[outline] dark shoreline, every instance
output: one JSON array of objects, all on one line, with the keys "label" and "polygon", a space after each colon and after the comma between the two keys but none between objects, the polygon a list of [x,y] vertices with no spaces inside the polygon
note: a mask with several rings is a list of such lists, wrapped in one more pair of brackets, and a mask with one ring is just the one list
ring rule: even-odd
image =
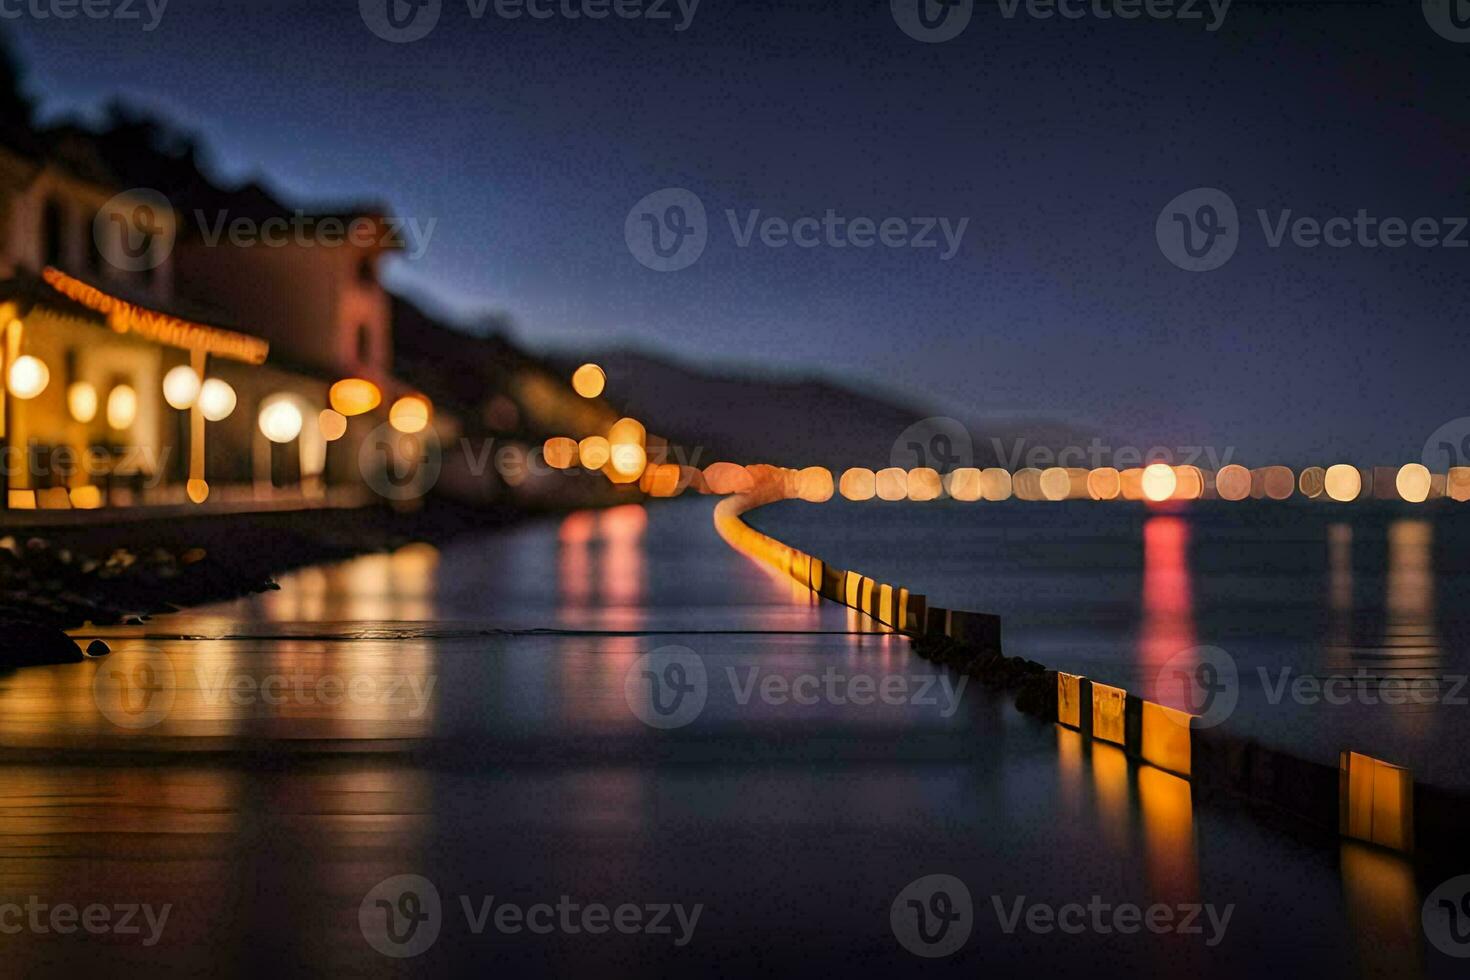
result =
[{"label": "dark shoreline", "polygon": [[0,529],[0,668],[80,661],[83,648],[65,633],[85,627],[142,623],[152,616],[277,588],[273,576],[307,565],[348,559],[357,555],[393,549],[412,542],[438,543],[468,531],[501,529],[529,515],[523,510],[507,508],[470,509],[434,500],[416,511],[402,512],[385,507],[150,519],[85,526],[11,526]]}]

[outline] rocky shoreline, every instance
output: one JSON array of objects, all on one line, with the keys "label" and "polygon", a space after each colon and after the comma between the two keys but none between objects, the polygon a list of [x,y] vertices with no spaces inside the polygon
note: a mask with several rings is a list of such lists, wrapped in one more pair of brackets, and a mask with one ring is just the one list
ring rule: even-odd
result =
[{"label": "rocky shoreline", "polygon": [[439,541],[470,529],[502,526],[515,516],[505,511],[470,511],[437,504],[412,514],[396,513],[386,508],[204,517],[165,521],[153,520],[92,527],[13,528],[0,535],[0,668],[74,662],[109,652],[104,641],[92,641],[85,650],[65,632],[83,627],[140,624],[154,616],[277,588],[274,576],[293,568],[395,548],[414,541]]}]

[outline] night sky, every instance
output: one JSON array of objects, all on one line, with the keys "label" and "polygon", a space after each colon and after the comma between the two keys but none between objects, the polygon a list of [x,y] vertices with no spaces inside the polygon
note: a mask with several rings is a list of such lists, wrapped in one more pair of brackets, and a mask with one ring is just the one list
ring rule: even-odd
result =
[{"label": "night sky", "polygon": [[[438,222],[425,255],[391,269],[390,283],[465,319],[488,309],[511,314],[525,343],[578,351],[635,342],[698,362],[820,373],[886,388],[972,419],[1041,414],[1107,433],[1117,444],[1233,447],[1240,463],[1397,463],[1415,459],[1433,430],[1469,412],[1469,248],[1270,247],[1255,210],[1318,218],[1470,216],[1470,48],[1431,31],[1419,3],[1235,3],[1217,32],[1201,21],[1008,18],[986,3],[957,39],[924,45],[900,31],[887,3],[701,2],[687,31],[666,20],[471,19],[465,0],[446,0],[437,28],[417,43],[389,44],[368,30],[355,0],[172,0],[155,31],[136,22],[4,20],[47,118],[94,109],[116,94],[156,108],[203,134],[226,177],[263,174],[288,196],[382,199],[402,216]],[[944,249],[738,247],[724,211],[762,215],[970,219],[957,255],[943,262]],[[638,199],[667,186],[691,189],[709,211],[708,250],[689,269],[661,274],[638,264],[624,241],[624,220]],[[1169,200],[1197,186],[1223,189],[1240,209],[1239,251],[1214,272],[1183,272],[1161,254],[1154,223]]]}]

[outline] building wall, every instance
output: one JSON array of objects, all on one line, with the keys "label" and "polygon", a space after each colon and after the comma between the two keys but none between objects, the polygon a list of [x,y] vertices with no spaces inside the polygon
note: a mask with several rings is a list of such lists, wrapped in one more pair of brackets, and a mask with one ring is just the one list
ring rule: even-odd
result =
[{"label": "building wall", "polygon": [[298,365],[334,378],[361,376],[385,386],[391,381],[390,309],[387,295],[374,279],[359,281],[363,262],[373,259],[373,252],[352,246],[252,245],[241,247],[224,240],[214,245],[192,238],[177,248],[178,282],[182,295],[222,310],[243,330],[270,341],[273,359]]}]

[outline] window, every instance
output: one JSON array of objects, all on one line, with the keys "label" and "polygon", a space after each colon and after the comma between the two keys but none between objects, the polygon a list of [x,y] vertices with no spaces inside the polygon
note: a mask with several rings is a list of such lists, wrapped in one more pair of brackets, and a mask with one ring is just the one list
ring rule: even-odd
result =
[{"label": "window", "polygon": [[367,324],[363,324],[358,329],[356,341],[358,363],[369,364],[373,359],[373,346],[371,329]]},{"label": "window", "polygon": [[50,199],[45,204],[42,217],[42,258],[45,265],[61,267],[63,254],[64,215],[61,205],[55,199]]}]

